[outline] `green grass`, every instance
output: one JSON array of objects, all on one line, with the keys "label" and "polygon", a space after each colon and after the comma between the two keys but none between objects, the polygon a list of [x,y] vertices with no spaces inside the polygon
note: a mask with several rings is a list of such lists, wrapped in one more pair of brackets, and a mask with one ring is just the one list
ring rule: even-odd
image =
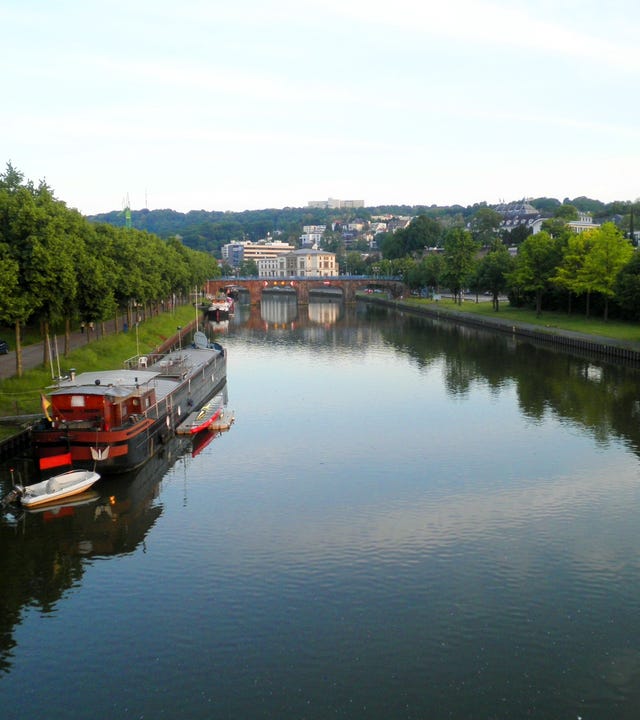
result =
[{"label": "green grass", "polygon": [[448,299],[442,299],[437,303],[431,300],[416,298],[407,298],[404,302],[413,305],[437,306],[441,308],[477,314],[507,320],[563,330],[567,330],[592,335],[596,335],[629,342],[640,342],[640,324],[613,320],[606,322],[601,318],[587,318],[583,315],[569,315],[563,312],[544,311],[538,318],[533,310],[522,308],[514,308],[507,304],[500,304],[500,308],[497,313],[493,310],[491,301],[476,302],[470,299],[459,305]]},{"label": "green grass", "polygon": [[[149,353],[169,338],[176,334],[178,326],[186,326],[195,319],[193,306],[182,306],[173,313],[166,313],[145,321],[139,325],[137,342],[135,331],[108,335],[103,339],[98,339],[70,352],[67,357],[60,357],[60,365],[63,373],[73,367],[79,372],[120,368],[125,360],[136,355],[138,346],[141,354]],[[41,412],[40,396],[52,382],[49,368],[40,367],[25,372],[22,378],[15,377],[0,381],[0,415],[7,416],[36,413]]]}]

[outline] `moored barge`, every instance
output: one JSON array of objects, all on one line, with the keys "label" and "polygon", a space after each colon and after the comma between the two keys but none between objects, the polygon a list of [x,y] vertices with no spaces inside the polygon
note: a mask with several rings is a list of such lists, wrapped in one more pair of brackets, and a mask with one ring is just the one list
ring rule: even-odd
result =
[{"label": "moored barge", "polygon": [[102,474],[126,472],[141,466],[175,433],[175,429],[190,413],[223,387],[226,381],[226,351],[219,343],[208,343],[203,333],[195,333],[193,344],[170,353],[137,358],[120,370],[79,373],[59,382],[45,400],[45,419],[31,429],[31,443],[36,462],[66,452],[71,452],[73,467],[94,468]]}]

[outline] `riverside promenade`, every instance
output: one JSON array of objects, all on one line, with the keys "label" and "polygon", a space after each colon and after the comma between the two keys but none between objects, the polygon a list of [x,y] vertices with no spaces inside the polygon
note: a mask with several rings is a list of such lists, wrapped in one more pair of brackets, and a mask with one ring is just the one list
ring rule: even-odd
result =
[{"label": "riverside promenade", "polygon": [[[71,332],[69,349],[72,350],[115,333],[114,322],[109,320],[104,327],[104,335],[101,331],[85,329],[84,333],[79,329]],[[41,366],[42,366],[44,354],[44,341],[22,347],[22,354],[23,372]],[[0,379],[6,379],[16,375],[16,364],[15,337],[3,337],[13,349],[4,355],[0,355]],[[58,336],[57,340],[61,363],[63,361],[64,343],[64,336]],[[122,328],[125,318],[120,318],[120,328]],[[55,351],[52,346],[52,350],[55,357]]]}]

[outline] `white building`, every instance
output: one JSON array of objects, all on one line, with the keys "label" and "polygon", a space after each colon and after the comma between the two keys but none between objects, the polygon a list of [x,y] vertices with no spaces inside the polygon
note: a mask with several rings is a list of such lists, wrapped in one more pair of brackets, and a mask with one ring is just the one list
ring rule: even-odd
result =
[{"label": "white building", "polygon": [[586,231],[600,227],[600,225],[596,223],[593,223],[593,218],[588,213],[580,212],[578,220],[571,221],[566,224],[573,229],[578,234]]},{"label": "white building", "polygon": [[334,253],[311,249],[301,249],[273,258],[265,258],[257,261],[259,277],[272,278],[309,277],[336,277],[339,273],[339,267]]},{"label": "white building", "polygon": [[308,201],[307,206],[312,208],[329,209],[358,208],[364,207],[364,200],[343,200],[332,198],[327,199],[329,200],[317,201]]},{"label": "white building", "polygon": [[305,225],[303,228],[303,232],[299,239],[301,247],[306,248],[310,248],[319,245],[319,244],[326,229],[326,225]]},{"label": "white building", "polygon": [[[578,220],[576,220],[567,222],[567,226],[571,228],[574,232],[579,233],[600,227],[601,224],[593,223],[593,218],[588,213],[580,212]],[[550,218],[542,218],[542,217],[535,220],[531,225],[533,234],[536,234],[541,231],[543,223]]]},{"label": "white building", "polygon": [[258,262],[258,260],[268,258],[274,258],[280,255],[288,253],[295,249],[291,244],[280,241],[260,241],[256,242],[242,241],[243,242],[229,243],[223,246],[221,251],[222,259],[233,267],[238,267],[244,261],[253,261]]}]

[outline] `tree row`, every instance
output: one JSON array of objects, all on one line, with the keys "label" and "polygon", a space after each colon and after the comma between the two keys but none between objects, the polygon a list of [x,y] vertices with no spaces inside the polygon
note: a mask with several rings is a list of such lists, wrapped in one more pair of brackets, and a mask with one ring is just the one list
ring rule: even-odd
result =
[{"label": "tree row", "polygon": [[113,317],[118,328],[118,316],[127,313],[130,325],[134,320],[130,313],[146,315],[171,302],[182,301],[196,287],[201,287],[206,279],[219,276],[218,264],[211,255],[187,248],[176,238],[165,240],[144,231],[91,222],[56,198],[44,181],[34,185],[9,163],[0,178],[0,324],[15,327],[16,372],[22,376],[21,329],[28,324],[40,323],[44,338],[44,363],[48,361],[49,335],[53,328],[64,328],[66,352],[73,323],[99,324]]}]

